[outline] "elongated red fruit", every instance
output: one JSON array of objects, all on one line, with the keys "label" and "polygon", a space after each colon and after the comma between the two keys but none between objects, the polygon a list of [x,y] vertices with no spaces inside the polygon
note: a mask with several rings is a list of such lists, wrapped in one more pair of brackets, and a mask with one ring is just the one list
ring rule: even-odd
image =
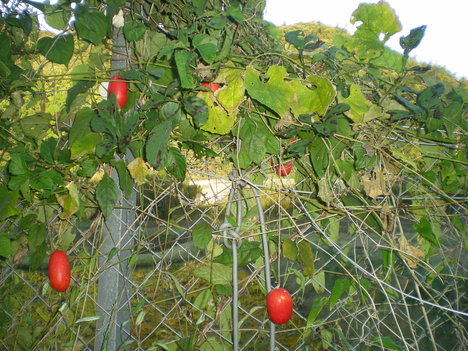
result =
[{"label": "elongated red fruit", "polygon": [[210,88],[213,93],[216,91],[220,88],[220,84],[218,83],[202,82],[202,86]]},{"label": "elongated red fruit", "polygon": [[290,174],[290,173],[292,169],[293,165],[292,161],[290,161],[283,164],[277,165],[273,165],[275,173],[279,176],[284,177]]},{"label": "elongated red fruit", "polygon": [[68,257],[65,252],[58,250],[52,253],[49,259],[48,272],[50,284],[56,291],[62,292],[66,291],[69,286],[71,278],[70,264],[69,263]]},{"label": "elongated red fruit", "polygon": [[108,95],[109,97],[112,92],[115,96],[117,101],[120,108],[122,108],[126,105],[128,94],[128,86],[127,81],[121,78],[119,74],[117,74],[112,77],[108,87]]},{"label": "elongated red fruit", "polygon": [[287,322],[291,318],[293,310],[293,301],[291,296],[288,291],[282,288],[272,290],[268,293],[266,302],[268,315],[273,323],[278,324],[283,324]]}]

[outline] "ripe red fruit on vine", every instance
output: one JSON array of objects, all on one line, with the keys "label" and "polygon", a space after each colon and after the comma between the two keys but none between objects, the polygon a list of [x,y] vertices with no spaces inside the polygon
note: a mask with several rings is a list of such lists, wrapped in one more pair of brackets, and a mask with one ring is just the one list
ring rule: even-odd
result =
[{"label": "ripe red fruit on vine", "polygon": [[283,177],[289,175],[292,169],[293,165],[292,161],[289,161],[279,165],[274,165],[273,169],[277,175]]},{"label": "ripe red fruit on vine", "polygon": [[213,93],[216,91],[220,88],[220,84],[218,83],[202,82],[202,86],[210,88]]},{"label": "ripe red fruit on vine", "polygon": [[115,96],[117,101],[120,108],[122,108],[126,105],[128,93],[128,86],[127,81],[121,78],[119,74],[117,74],[112,77],[108,87],[108,98],[112,92]]},{"label": "ripe red fruit on vine", "polygon": [[52,253],[49,259],[48,274],[51,286],[57,291],[61,292],[66,291],[70,283],[71,277],[70,265],[69,262],[68,257],[65,252],[58,250]]},{"label": "ripe red fruit on vine", "polygon": [[292,315],[293,307],[293,301],[291,296],[288,291],[282,288],[278,288],[270,291],[267,296],[267,302],[266,300],[268,314],[271,321],[276,324],[283,324],[289,321]]}]

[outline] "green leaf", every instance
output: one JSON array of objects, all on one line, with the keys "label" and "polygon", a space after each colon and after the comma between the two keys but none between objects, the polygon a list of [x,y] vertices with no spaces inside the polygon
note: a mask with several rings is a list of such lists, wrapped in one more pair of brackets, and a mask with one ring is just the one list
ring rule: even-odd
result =
[{"label": "green leaf", "polygon": [[115,144],[112,140],[108,138],[104,138],[100,143],[96,145],[95,151],[95,155],[99,158],[103,160],[105,160],[105,162],[109,162],[115,150]]},{"label": "green leaf", "polygon": [[98,144],[102,141],[102,137],[98,134],[91,132],[85,134],[80,136],[71,146],[70,150],[72,159],[78,159],[86,155],[93,154]]},{"label": "green leaf", "polygon": [[84,5],[78,5],[76,12],[76,16],[75,27],[79,36],[79,37],[92,43],[95,45],[101,44],[103,40],[107,33],[107,22],[106,18],[104,14],[98,11],[90,10]]},{"label": "green leaf", "polygon": [[283,116],[287,113],[291,106],[292,99],[294,92],[292,87],[284,83],[284,78],[286,77],[287,73],[285,68],[281,66],[271,66],[268,71],[269,81],[264,85],[260,80],[260,74],[251,67],[248,67],[245,74],[245,84],[248,94],[254,99],[276,112],[279,116]]},{"label": "green leaf", "polygon": [[312,87],[308,87],[299,80],[285,81],[287,74],[286,69],[282,66],[274,66],[269,67],[266,75],[269,79],[265,84],[260,81],[260,75],[249,66],[246,71],[244,83],[248,93],[251,97],[276,112],[279,116],[284,117],[292,110],[293,114],[298,117],[303,114],[308,114],[317,113],[320,115],[324,114],[329,106],[333,101],[336,95],[336,91],[333,85],[327,79],[317,76],[311,76],[307,77],[307,81]]},{"label": "green leaf", "polygon": [[225,28],[227,21],[227,17],[223,16],[216,16],[212,18],[211,19],[207,25],[210,27],[214,29],[220,30]]},{"label": "green leaf", "polygon": [[314,275],[315,269],[315,260],[314,253],[313,253],[311,245],[306,241],[301,241],[298,245],[298,259],[304,269],[304,275],[309,277]]},{"label": "green leaf", "polygon": [[8,258],[11,254],[11,241],[8,237],[4,235],[6,233],[0,233],[0,257]]},{"label": "green leaf", "polygon": [[46,130],[47,131],[51,127],[50,123],[52,120],[52,116],[48,113],[36,113],[36,114],[23,118],[20,121],[21,126],[25,135],[32,138],[40,138]]},{"label": "green leaf", "polygon": [[422,218],[418,223],[413,224],[413,227],[415,231],[432,244],[438,246],[440,245],[438,240],[436,236],[434,235],[433,230],[431,224],[426,218]]},{"label": "green leaf", "polygon": [[226,284],[223,285],[219,284],[214,286],[216,292],[221,295],[228,296],[232,296],[232,289],[230,285]]},{"label": "green leaf", "polygon": [[424,36],[425,32],[427,26],[424,25],[413,29],[412,28],[408,36],[402,36],[400,39],[400,45],[404,50],[404,56],[408,56],[410,51],[411,51],[419,45],[422,40]]},{"label": "green leaf", "polygon": [[199,17],[204,11],[208,0],[192,0],[192,3],[196,10],[196,13]]},{"label": "green leaf", "polygon": [[172,121],[166,120],[156,125],[153,129],[146,143],[146,158],[149,163],[153,165],[160,164],[163,159],[166,155],[168,151],[168,142],[170,134],[172,130]]},{"label": "green leaf", "polygon": [[361,91],[360,86],[356,84],[352,84],[350,88],[350,96],[343,101],[350,106],[350,111],[348,111],[348,115],[353,122],[358,123],[365,121],[365,117],[370,108],[370,103],[364,96]]},{"label": "green leaf", "polygon": [[185,111],[192,117],[195,127],[199,128],[207,122],[209,114],[208,107],[205,101],[197,96],[191,96],[183,100],[183,104]]},{"label": "green leaf", "polygon": [[290,31],[285,34],[285,40],[289,43],[293,45],[299,52],[303,51],[308,48],[317,48],[321,43],[316,36],[310,34],[306,36],[302,30],[296,30],[294,31]]},{"label": "green leaf", "polygon": [[192,42],[193,46],[197,49],[204,61],[208,63],[212,63],[216,57],[216,54],[218,50],[218,43],[216,39],[208,35],[204,34],[197,34],[193,37]]},{"label": "green leaf", "polygon": [[11,155],[11,159],[9,163],[8,169],[11,175],[20,175],[29,174],[29,168],[26,162],[25,158],[25,154],[21,153],[12,153]]},{"label": "green leaf", "polygon": [[140,40],[144,35],[146,30],[146,26],[143,23],[135,21],[128,21],[130,22],[126,22],[123,28],[124,34],[126,39],[130,42]]},{"label": "green leaf", "polygon": [[363,278],[364,279],[359,279],[359,287],[361,298],[361,303],[364,304],[366,303],[367,299],[369,296],[369,290],[371,285],[371,281],[369,279]]},{"label": "green leaf", "polygon": [[180,152],[177,148],[171,147],[166,154],[163,161],[164,166],[168,172],[174,176],[177,179],[181,181],[185,179],[186,171],[187,166],[185,158]]},{"label": "green leaf", "polygon": [[10,76],[11,72],[10,68],[2,61],[0,61],[0,77],[5,77],[5,78]]},{"label": "green leaf", "polygon": [[45,161],[50,164],[54,163],[55,155],[55,153],[57,149],[57,139],[55,138],[48,138],[48,139],[42,142],[40,146],[40,155],[44,161]]},{"label": "green leaf", "polygon": [[44,8],[45,19],[48,25],[56,29],[61,30],[65,30],[67,27],[70,20],[72,14],[71,9],[64,6],[53,6],[46,4]]},{"label": "green leaf", "polygon": [[65,34],[53,38],[47,37],[42,38],[38,41],[37,45],[40,53],[46,57],[50,62],[67,65],[72,57],[74,49],[74,43],[73,36],[69,34]]},{"label": "green leaf", "polygon": [[45,170],[37,174],[32,177],[30,182],[31,188],[40,191],[42,191],[42,195],[45,197],[50,196],[51,193],[56,190],[57,186],[63,185],[63,179],[61,175],[54,170],[50,169],[49,170]]},{"label": "green leaf", "polygon": [[417,100],[417,104],[423,108],[428,109],[433,107],[441,103],[440,97],[441,98],[445,90],[444,83],[440,83],[430,86],[425,89],[418,95]]},{"label": "green leaf", "polygon": [[391,269],[393,268],[395,261],[395,255],[393,251],[392,250],[382,249],[381,248],[382,263],[384,268],[386,272]]},{"label": "green leaf", "polygon": [[119,198],[119,190],[113,179],[105,173],[103,177],[99,183],[96,188],[96,199],[103,214],[107,219],[110,216]]},{"label": "green leaf", "polygon": [[31,270],[36,270],[40,267],[41,267],[46,257],[47,251],[47,246],[45,242],[39,246],[31,253],[30,266]]},{"label": "green leaf", "polygon": [[172,124],[175,125],[178,123],[181,118],[181,108],[179,104],[175,102],[168,102],[163,105],[160,110],[160,115],[163,119],[172,121]]},{"label": "green leaf", "polygon": [[331,311],[343,294],[345,292],[349,289],[350,285],[350,281],[345,279],[336,279],[329,299],[329,307]]},{"label": "green leaf", "polygon": [[183,288],[181,284],[174,275],[169,272],[165,272],[165,274],[169,276],[172,280],[174,283],[177,290],[181,296],[185,299],[186,294],[186,290]]},{"label": "green leaf", "polygon": [[120,124],[117,118],[121,116],[114,115],[106,109],[103,109],[98,111],[100,112],[92,118],[90,124],[91,130],[98,133],[104,133],[112,137],[113,141],[119,138],[119,129],[118,124]]},{"label": "green leaf", "polygon": [[362,22],[355,32],[353,36],[352,40],[345,42],[345,47],[351,52],[355,52],[361,59],[373,59],[379,57],[384,50],[384,45],[392,35],[400,31],[401,26],[396,15],[386,2],[380,1],[378,4],[372,4],[362,3],[353,14],[351,19],[351,23]]},{"label": "green leaf", "polygon": [[100,316],[90,316],[88,317],[84,317],[79,319],[75,321],[75,324],[78,324],[88,322],[92,322],[100,319],[102,317]]},{"label": "green leaf", "polygon": [[359,178],[358,177],[352,161],[338,159],[334,162],[336,162],[337,170],[341,176],[352,189],[358,190],[360,186]]},{"label": "green leaf", "polygon": [[244,17],[241,11],[238,6],[230,6],[226,11],[226,15],[234,22],[238,24],[242,23],[244,21]]},{"label": "green leaf", "polygon": [[193,81],[192,74],[189,72],[190,68],[190,64],[195,55],[194,53],[184,50],[178,50],[175,54],[175,60],[181,83],[182,88],[187,89],[192,89],[196,86]]},{"label": "green leaf", "polygon": [[231,268],[222,264],[218,263],[211,263],[198,268],[193,271],[194,276],[205,280],[210,283],[214,285],[223,285],[225,284],[230,285],[232,278],[232,273]]},{"label": "green leaf", "polygon": [[403,349],[395,343],[391,337],[387,336],[381,336],[377,338],[376,338],[374,342],[375,342],[376,346],[380,348],[382,346],[383,346],[385,350],[391,350],[398,351],[402,351]]},{"label": "green leaf", "polygon": [[298,254],[298,250],[295,244],[291,239],[287,238],[285,238],[284,240],[283,238],[282,252],[284,256],[285,257],[292,260],[296,260]]},{"label": "green leaf", "polygon": [[90,123],[91,119],[95,116],[95,112],[89,107],[84,107],[86,108],[81,109],[76,113],[74,121],[72,126],[69,132],[69,142],[72,146],[79,138],[88,133],[91,132]]},{"label": "green leaf", "polygon": [[45,242],[45,240],[47,232],[47,228],[44,224],[35,222],[37,223],[32,223],[29,228],[28,239],[28,244],[30,251],[34,251],[41,245]]},{"label": "green leaf", "polygon": [[205,249],[208,244],[212,238],[212,228],[209,224],[204,221],[200,221],[198,224],[193,227],[192,232],[192,236],[193,244],[200,249]]},{"label": "green leaf", "polygon": [[130,197],[133,191],[133,180],[130,174],[124,161],[123,160],[119,160],[119,161],[112,162],[112,164],[116,169],[118,173],[119,180],[119,184],[120,188],[124,194],[125,197],[128,198]]},{"label": "green leaf", "polygon": [[75,66],[74,66],[71,71],[70,73],[72,82],[75,83],[81,80],[85,80],[94,79],[95,77],[94,69],[88,64],[79,64]]},{"label": "green leaf", "polygon": [[[259,128],[258,119],[256,122],[251,118],[243,118],[239,135],[242,141],[241,149],[238,158],[238,166],[241,168],[247,168],[252,162],[260,165],[264,159],[266,154],[266,136],[264,128]],[[237,155],[233,157],[237,164]]]},{"label": "green leaf", "polygon": [[404,67],[404,61],[400,53],[397,52],[386,47],[384,47],[382,54],[378,57],[372,60],[371,63],[376,66],[384,68],[393,70],[399,73],[403,71]]},{"label": "green leaf", "polygon": [[327,146],[322,138],[317,135],[309,145],[310,159],[314,170],[318,177],[321,178],[325,175],[325,169],[327,168],[329,161],[329,154]]},{"label": "green leaf", "polygon": [[220,71],[219,77],[223,77],[226,81],[226,85],[221,89],[217,93],[217,100],[224,108],[229,114],[236,114],[240,105],[245,99],[245,87],[243,78],[243,74],[242,70],[234,69],[225,69]]},{"label": "green leaf", "polygon": [[359,21],[363,23],[357,28],[362,31],[366,31],[376,35],[385,34],[384,38],[384,42],[388,40],[389,37],[401,30],[401,25],[399,22],[398,18],[390,6],[385,1],[381,1],[377,4],[361,3],[358,8],[358,9],[353,12],[350,23],[354,24]]},{"label": "green leaf", "polygon": [[69,112],[72,105],[72,104],[78,95],[85,93],[95,85],[95,82],[91,80],[92,81],[79,81],[75,84],[69,89],[68,89],[66,101],[66,108],[67,112]]},{"label": "green leaf", "polygon": [[[238,266],[240,267],[254,261],[260,257],[263,251],[259,246],[261,245],[257,242],[243,242],[242,246],[237,250],[238,260]],[[220,263],[226,265],[232,265],[233,261],[233,251],[230,249],[224,248],[221,255],[220,255],[214,259],[215,262]]]},{"label": "green leaf", "polygon": [[326,304],[328,300],[328,297],[323,297],[316,299],[313,301],[311,309],[308,315],[307,322],[307,326],[308,326],[312,325],[323,308]]},{"label": "green leaf", "polygon": [[97,166],[97,162],[93,159],[87,159],[80,163],[81,169],[77,172],[79,176],[84,177],[90,177],[95,173]]}]

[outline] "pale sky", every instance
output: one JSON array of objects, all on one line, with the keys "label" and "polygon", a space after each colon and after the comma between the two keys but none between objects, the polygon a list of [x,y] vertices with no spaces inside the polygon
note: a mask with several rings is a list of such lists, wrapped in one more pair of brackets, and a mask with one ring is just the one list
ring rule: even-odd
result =
[{"label": "pale sky", "polygon": [[[398,43],[400,37],[408,34],[411,29],[423,25],[427,25],[424,39],[418,47],[412,51],[411,56],[421,62],[436,64],[444,67],[453,73],[459,78],[468,78],[468,0],[387,0],[388,4],[392,7],[398,16],[403,28],[401,32],[394,35],[388,45],[399,52],[403,52]],[[303,23],[314,21],[327,25],[340,27],[352,33],[355,27],[349,21],[352,13],[361,2],[377,3],[378,0],[289,0],[268,0],[264,14],[264,19],[277,25]]]}]

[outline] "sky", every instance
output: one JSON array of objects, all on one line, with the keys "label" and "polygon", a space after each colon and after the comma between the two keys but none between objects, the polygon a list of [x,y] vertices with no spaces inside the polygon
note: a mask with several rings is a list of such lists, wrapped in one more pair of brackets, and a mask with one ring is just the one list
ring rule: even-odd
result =
[{"label": "sky", "polygon": [[[468,0],[387,0],[386,2],[392,7],[399,18],[403,31],[394,35],[387,44],[399,52],[403,52],[398,43],[400,37],[408,34],[411,29],[423,25],[427,25],[424,39],[421,43],[410,55],[422,63],[433,64],[444,67],[454,74],[459,78],[468,78]],[[263,18],[279,26],[298,23],[317,22],[330,26],[335,26],[345,29],[352,34],[355,28],[349,21],[353,12],[361,2],[372,3],[377,3],[377,0],[267,0]]]}]

